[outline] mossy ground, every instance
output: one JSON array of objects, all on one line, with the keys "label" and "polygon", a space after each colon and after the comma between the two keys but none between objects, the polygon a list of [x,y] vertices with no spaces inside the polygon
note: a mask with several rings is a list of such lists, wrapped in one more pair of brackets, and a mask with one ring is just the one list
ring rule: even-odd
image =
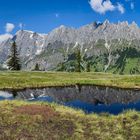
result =
[{"label": "mossy ground", "polygon": [[106,114],[99,114],[101,115],[93,114],[87,115],[80,111],[65,107],[54,104],[41,103],[30,103],[19,101],[2,101],[0,104],[0,140],[20,140],[18,139],[26,140],[139,140],[140,134],[140,112],[130,111],[126,112],[117,116],[110,115]]},{"label": "mossy ground", "polygon": [[80,73],[75,73],[57,72],[0,72],[0,89],[15,89],[34,88],[50,86],[62,86],[80,84],[89,84],[94,85],[111,86],[125,88],[140,88],[140,75],[120,75],[100,73],[96,73],[92,72],[88,73],[84,72]]}]

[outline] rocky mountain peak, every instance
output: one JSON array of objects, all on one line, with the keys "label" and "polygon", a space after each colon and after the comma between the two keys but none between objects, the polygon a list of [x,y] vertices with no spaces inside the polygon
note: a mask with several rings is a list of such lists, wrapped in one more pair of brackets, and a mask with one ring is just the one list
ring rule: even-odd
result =
[{"label": "rocky mountain peak", "polygon": [[53,30],[52,32],[63,32],[68,30],[72,30],[73,29],[64,25],[60,25],[60,26]]},{"label": "rocky mountain peak", "polygon": [[128,21],[127,21],[120,22],[120,25],[123,26],[129,26]]},{"label": "rocky mountain peak", "polygon": [[34,32],[33,31],[25,30],[20,30],[18,31],[17,31],[15,35],[16,35],[29,34],[33,34]]},{"label": "rocky mountain peak", "polygon": [[[102,43],[103,47],[101,48],[96,47],[96,43],[100,40],[107,40],[110,44],[110,41],[112,44],[112,40],[126,40],[131,42],[132,40],[136,40],[140,41],[140,30],[138,26],[135,22],[129,25],[127,21],[116,23],[118,24],[111,23],[107,20],[102,23],[94,22],[90,24],[81,27],[77,29],[69,27],[62,25],[47,34],[40,34],[32,31],[24,30],[20,30],[15,34],[13,38],[8,38],[8,40],[3,43],[0,43],[0,55],[1,63],[5,62],[7,57],[8,51],[11,45],[10,43],[12,40],[16,41],[17,45],[18,47],[19,45],[20,54],[22,61],[27,65],[28,69],[30,69],[30,65],[33,66],[37,61],[41,62],[43,67],[45,65],[46,68],[54,66],[54,61],[55,61],[55,65],[59,63],[58,62],[56,63],[56,60],[63,62],[63,57],[62,52],[69,53],[73,50],[75,46],[79,43],[82,49],[82,51],[86,52],[89,57],[92,54],[96,54],[96,55],[106,50],[108,44],[103,44],[103,42],[99,42],[99,44]],[[39,60],[37,56],[41,56]],[[111,46],[108,50],[113,46],[109,44]],[[48,44],[50,44],[49,46],[48,48]]]},{"label": "rocky mountain peak", "polygon": [[59,29],[60,27],[60,29],[67,28],[65,25],[60,25]]},{"label": "rocky mountain peak", "polygon": [[10,39],[12,39],[13,35],[11,34],[7,33],[3,35],[0,35],[0,43],[6,42]]},{"label": "rocky mountain peak", "polygon": [[103,23],[103,25],[109,25],[110,24],[109,20],[106,19]]},{"label": "rocky mountain peak", "polygon": [[137,29],[139,28],[135,21],[134,20],[130,26],[134,28],[138,28]]}]

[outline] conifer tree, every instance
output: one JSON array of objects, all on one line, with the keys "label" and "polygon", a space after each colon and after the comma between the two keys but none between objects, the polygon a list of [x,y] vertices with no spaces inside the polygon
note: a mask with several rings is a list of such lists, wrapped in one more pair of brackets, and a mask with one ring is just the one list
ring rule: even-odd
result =
[{"label": "conifer tree", "polygon": [[75,71],[77,72],[81,72],[81,66],[82,58],[80,49],[78,48],[76,52],[76,62],[77,60],[76,69]]},{"label": "conifer tree", "polygon": [[90,62],[87,62],[86,67],[86,72],[90,72],[91,71],[91,67]]},{"label": "conifer tree", "polygon": [[39,64],[37,62],[34,69],[36,71],[40,71]]},{"label": "conifer tree", "polygon": [[8,57],[7,65],[9,69],[9,70],[13,70],[17,71],[21,70],[21,66],[19,56],[17,49],[17,46],[15,40],[12,44],[10,52],[10,55]]}]

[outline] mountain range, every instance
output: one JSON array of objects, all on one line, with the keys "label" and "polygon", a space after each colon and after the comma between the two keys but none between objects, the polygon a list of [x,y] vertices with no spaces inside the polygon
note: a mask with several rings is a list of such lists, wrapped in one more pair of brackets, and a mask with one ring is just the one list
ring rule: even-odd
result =
[{"label": "mountain range", "polygon": [[116,23],[110,23],[107,19],[105,22],[101,23],[94,22],[90,24],[81,27],[77,29],[71,27],[67,27],[63,25],[53,30],[47,34],[41,34],[31,31],[24,30],[20,30],[14,35],[0,42],[0,68],[6,68],[6,63],[8,55],[10,52],[10,48],[13,41],[15,41],[17,45],[23,70],[33,70],[35,66],[38,62],[41,70],[52,71],[52,70],[63,71],[74,71],[75,57],[75,52],[78,47],[80,49],[83,61],[82,62],[83,72],[86,68],[86,64],[90,62],[91,71],[119,73],[122,74],[139,74],[140,72],[140,29],[136,23],[134,22],[128,25],[128,21]]}]

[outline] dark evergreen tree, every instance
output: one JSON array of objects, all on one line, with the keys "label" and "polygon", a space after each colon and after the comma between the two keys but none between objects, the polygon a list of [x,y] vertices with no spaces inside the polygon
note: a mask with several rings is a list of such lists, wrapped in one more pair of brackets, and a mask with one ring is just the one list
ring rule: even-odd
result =
[{"label": "dark evergreen tree", "polygon": [[39,64],[37,62],[34,69],[36,71],[40,71]]},{"label": "dark evergreen tree", "polygon": [[91,71],[91,66],[90,62],[87,62],[86,67],[86,71],[89,72]]},{"label": "dark evergreen tree", "polygon": [[75,71],[77,72],[81,72],[81,68],[82,58],[80,49],[78,48],[75,54],[76,56],[76,67]]},{"label": "dark evergreen tree", "polygon": [[11,47],[10,54],[8,57],[7,65],[9,69],[9,70],[13,70],[17,71],[21,70],[21,66],[19,56],[17,49],[17,46],[15,41],[14,41]]}]

